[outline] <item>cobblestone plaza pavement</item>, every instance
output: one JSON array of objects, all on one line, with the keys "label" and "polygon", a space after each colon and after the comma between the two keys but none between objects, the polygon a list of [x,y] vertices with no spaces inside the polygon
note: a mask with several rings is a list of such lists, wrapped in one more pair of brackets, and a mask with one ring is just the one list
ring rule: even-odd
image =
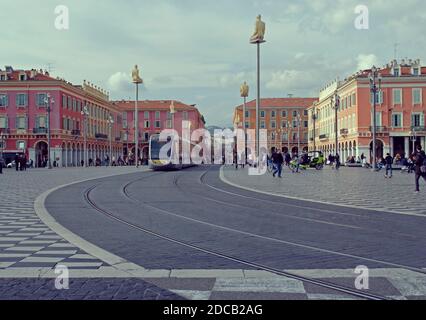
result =
[{"label": "cobblestone plaza pavement", "polygon": [[223,180],[236,186],[259,192],[298,199],[302,199],[317,202],[382,211],[426,216],[426,184],[420,181],[421,193],[415,194],[414,174],[408,174],[395,170],[392,179],[385,179],[383,170],[376,172],[362,168],[348,168],[342,167],[338,172],[328,167],[320,171],[310,169],[293,174],[290,169],[284,166],[282,179],[275,178],[269,173],[259,176],[249,176],[247,170],[237,170],[228,166],[220,173]]},{"label": "cobblestone plaza pavement", "polygon": [[[21,172],[6,170],[0,177],[0,299],[203,299],[348,299],[353,297],[301,281],[238,265],[224,264],[221,268],[209,267],[194,258],[193,266],[186,260],[182,266],[157,268],[132,260],[131,256],[122,258],[120,251],[124,245],[117,244],[117,251],[103,253],[89,244],[77,241],[71,243],[41,221],[34,208],[41,195],[51,189],[58,189],[53,193],[58,200],[62,194],[82,194],[91,181],[99,181],[101,185],[118,187],[137,177],[143,178],[152,175],[158,179],[156,183],[164,187],[176,185],[175,195],[185,191],[193,195],[194,201],[199,197],[216,204],[221,202],[211,194],[202,193],[194,177],[208,177],[205,187],[210,190],[223,188],[222,192],[235,192],[241,187],[229,189],[220,184],[219,172],[204,168],[176,173],[156,174],[140,169],[126,168],[107,168],[36,170]],[[366,196],[373,194],[381,197],[374,200],[373,204],[383,204],[377,210],[384,208],[406,214],[424,214],[424,192],[415,196],[412,191],[412,177],[396,172],[393,180],[385,180],[381,174],[374,175],[363,169],[343,169],[339,172],[328,171],[308,171],[297,175],[286,172],[282,180],[274,179],[269,175],[252,178],[245,171],[226,168],[221,172],[221,178],[233,184],[240,184],[246,188],[257,188],[264,193],[273,190],[284,195],[291,191],[291,196],[325,202],[366,207],[372,200]],[[392,299],[426,299],[426,275],[412,270],[388,266],[384,268],[370,268],[370,289]],[[284,270],[295,274],[325,281],[330,280],[349,287],[353,285],[355,276],[353,269],[338,266],[333,268],[334,262],[328,257],[321,257],[323,267],[288,268]],[[54,286],[54,268],[59,264],[66,265],[70,270],[70,290],[56,290]],[[367,200],[363,203],[340,201],[349,180],[353,186],[348,189],[354,193],[360,185],[360,194],[352,197]],[[69,217],[84,232],[86,226],[83,220],[85,208],[74,202],[75,216]],[[383,196],[392,201],[397,197],[387,192],[401,191],[400,187],[408,192],[402,206],[389,206]],[[161,256],[162,260],[174,262],[173,249],[166,249],[166,254]],[[162,205],[166,206],[186,205],[181,201],[177,202],[170,199]],[[187,230],[185,226],[178,222],[175,229]],[[229,199],[229,204],[235,207],[242,205]],[[369,185],[365,192],[361,186],[367,182],[376,186]],[[290,191],[285,191],[287,181],[293,186]],[[207,245],[207,239],[199,239],[200,244]],[[157,263],[152,258],[147,257],[153,266]],[[329,190],[334,190],[334,196],[327,195]],[[319,189],[323,195],[315,197]],[[215,223],[221,224],[220,216]],[[144,191],[147,186],[139,185]],[[62,189],[57,186],[68,185]]]}]

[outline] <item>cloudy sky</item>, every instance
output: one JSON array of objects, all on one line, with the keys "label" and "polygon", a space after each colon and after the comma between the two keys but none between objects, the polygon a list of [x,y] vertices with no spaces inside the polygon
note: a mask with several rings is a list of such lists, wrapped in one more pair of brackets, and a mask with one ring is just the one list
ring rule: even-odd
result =
[{"label": "cloudy sky", "polygon": [[[77,84],[86,79],[110,91],[113,99],[132,99],[134,95],[129,79],[132,66],[138,63],[145,83],[142,93],[142,99],[174,99],[197,105],[210,125],[230,125],[234,107],[241,102],[239,86],[246,79],[251,86],[251,97],[255,97],[255,46],[249,44],[248,40],[254,29],[255,17],[260,13],[267,25],[266,42],[262,47],[262,97],[317,96],[320,88],[338,76],[342,78],[362,68],[376,64],[381,66],[394,58],[394,46],[398,43],[397,57],[426,60],[426,39],[424,33],[426,22],[426,1],[422,0],[296,0],[157,0],[101,0],[0,0],[1,38],[0,65],[11,65],[17,68],[47,68],[48,63],[52,64],[53,74]],[[69,8],[69,30],[58,31],[55,27],[55,7],[64,4]],[[369,29],[357,30],[353,24],[357,16],[354,9],[359,5],[366,5],[369,10]]]}]

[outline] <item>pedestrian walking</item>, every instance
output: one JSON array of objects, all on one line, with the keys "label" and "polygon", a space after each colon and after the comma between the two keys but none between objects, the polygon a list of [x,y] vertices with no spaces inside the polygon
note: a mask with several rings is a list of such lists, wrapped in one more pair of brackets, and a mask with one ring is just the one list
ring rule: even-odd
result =
[{"label": "pedestrian walking", "polygon": [[277,153],[275,150],[271,157],[272,161],[274,165],[273,177],[276,177],[277,173],[279,178],[282,178],[282,168],[284,161],[283,155],[282,154],[280,150],[279,149]]},{"label": "pedestrian walking", "polygon": [[418,146],[415,154],[414,154],[415,174],[415,179],[416,193],[419,193],[420,189],[419,188],[419,182],[421,176],[426,183],[426,156],[424,151],[423,151],[421,146]]},{"label": "pedestrian walking", "polygon": [[338,170],[339,170],[339,169],[341,165],[340,158],[340,156],[337,152],[334,160],[335,162],[335,169]]},{"label": "pedestrian walking", "polygon": [[1,156],[0,161],[0,174],[3,174],[3,162],[4,160]]},{"label": "pedestrian walking", "polygon": [[388,152],[384,160],[385,162],[386,169],[385,178],[392,178],[393,170],[392,166],[394,159]]}]

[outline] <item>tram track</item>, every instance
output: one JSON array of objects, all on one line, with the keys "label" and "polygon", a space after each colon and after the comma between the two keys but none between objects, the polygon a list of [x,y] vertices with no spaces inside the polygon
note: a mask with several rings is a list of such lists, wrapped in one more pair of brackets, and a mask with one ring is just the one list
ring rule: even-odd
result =
[{"label": "tram track", "polygon": [[[302,281],[344,293],[364,299],[380,300],[387,299],[386,297],[357,290],[326,281],[305,277],[262,264],[237,257],[225,254],[219,251],[201,247],[156,231],[149,229],[145,226],[130,222],[118,216],[114,213],[104,209],[98,206],[91,196],[92,191],[96,189],[99,185],[94,185],[85,191],[84,196],[86,201],[96,210],[106,216],[118,222],[127,226],[163,240],[207,254],[218,257],[250,267],[269,272],[293,279]],[[317,247],[309,246],[299,243],[268,237],[247,232],[188,217],[160,208],[140,199],[134,198],[129,191],[130,186],[140,181],[161,173],[157,173],[152,175],[142,177],[128,182],[121,186],[121,192],[124,197],[135,204],[154,210],[160,213],[165,214],[196,223],[234,233],[264,240],[276,242],[286,245],[292,246],[324,253],[376,263],[382,265],[413,271],[419,273],[426,274],[425,270],[415,267],[408,266],[401,264],[358,256],[335,251]],[[179,175],[174,175],[172,184],[182,192],[185,192],[179,184]],[[209,170],[205,170],[199,177],[199,182],[205,184],[204,179]]]}]

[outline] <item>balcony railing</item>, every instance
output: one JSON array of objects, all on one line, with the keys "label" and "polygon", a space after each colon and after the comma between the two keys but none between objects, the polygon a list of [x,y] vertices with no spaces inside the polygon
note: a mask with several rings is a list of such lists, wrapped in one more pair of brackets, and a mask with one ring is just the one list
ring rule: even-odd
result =
[{"label": "balcony railing", "polygon": [[[380,133],[387,132],[388,132],[388,128],[385,126],[376,126],[376,132]],[[371,133],[373,130],[373,126],[371,126],[370,129]]]},{"label": "balcony railing", "polygon": [[411,129],[411,131],[418,132],[426,132],[426,127],[422,126],[412,126]]},{"label": "balcony railing", "polygon": [[71,131],[71,135],[76,136],[81,136],[81,131],[77,129]]},{"label": "balcony railing", "polygon": [[108,139],[108,135],[100,133],[96,133],[95,136],[96,139],[101,139],[106,140]]},{"label": "balcony railing", "polygon": [[0,128],[0,134],[10,134],[10,128]]},{"label": "balcony railing", "polygon": [[348,129],[340,129],[340,134],[343,135],[348,135],[349,131]]},{"label": "balcony railing", "polygon": [[47,128],[33,128],[33,134],[47,134],[47,130],[48,132]]}]

